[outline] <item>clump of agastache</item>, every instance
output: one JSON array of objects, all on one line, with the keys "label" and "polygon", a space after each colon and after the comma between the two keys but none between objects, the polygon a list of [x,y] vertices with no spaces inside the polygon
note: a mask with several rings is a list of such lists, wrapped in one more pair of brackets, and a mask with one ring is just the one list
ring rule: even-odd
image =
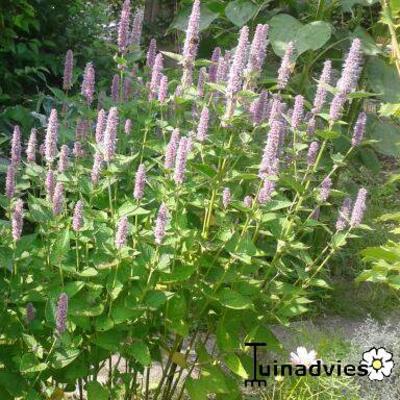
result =
[{"label": "clump of agastache", "polygon": [[68,314],[69,297],[66,293],[62,293],[59,297],[57,304],[56,311],[55,319],[56,325],[56,334],[60,336],[61,335],[66,331],[66,327]]},{"label": "clump of agastache", "polygon": [[293,55],[294,51],[294,44],[293,42],[289,42],[286,48],[285,53],[282,59],[280,67],[278,71],[278,75],[277,82],[278,89],[284,89],[287,85],[288,84],[291,72],[291,59]]}]

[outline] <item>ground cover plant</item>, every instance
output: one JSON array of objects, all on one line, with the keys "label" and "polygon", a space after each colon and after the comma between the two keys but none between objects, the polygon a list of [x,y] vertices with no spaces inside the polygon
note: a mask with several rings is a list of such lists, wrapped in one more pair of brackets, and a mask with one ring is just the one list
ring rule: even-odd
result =
[{"label": "ground cover plant", "polygon": [[[76,391],[79,397],[114,399],[189,397],[199,399],[215,393],[219,398],[240,398],[242,381],[251,371],[252,363],[243,343],[261,339],[278,352],[282,347],[267,326],[285,323],[308,311],[308,306],[329,288],[324,278],[331,259],[351,240],[356,240],[368,226],[362,225],[368,194],[361,186],[349,193],[336,184],[338,175],[351,157],[361,149],[368,115],[360,107],[366,93],[357,86],[363,63],[360,39],[348,40],[348,50],[339,61],[324,61],[311,97],[293,91],[290,82],[300,44],[291,41],[283,44],[280,68],[260,84],[259,78],[265,64],[269,25],[259,24],[253,32],[243,26],[234,49],[215,49],[210,60],[198,59],[200,1],[194,1],[181,54],[161,51],[154,40],[141,50],[142,8],[131,15],[130,1],[124,1],[115,48],[115,72],[107,94],[96,90],[96,66],[89,62],[79,83],[73,79],[74,59],[73,49],[66,54],[62,88],[55,88],[51,111],[42,127],[31,131],[28,143],[22,143],[20,126],[14,127],[4,195],[0,197],[4,217],[1,222],[0,263],[2,267],[1,302],[0,391],[2,398],[57,398]],[[150,373],[158,361],[163,369],[156,387],[150,387]],[[346,145],[339,153],[333,143],[340,138]],[[107,366],[107,382],[97,380]],[[171,69],[163,68],[167,59],[176,63]],[[211,351],[207,343],[215,337],[215,346]]]}]

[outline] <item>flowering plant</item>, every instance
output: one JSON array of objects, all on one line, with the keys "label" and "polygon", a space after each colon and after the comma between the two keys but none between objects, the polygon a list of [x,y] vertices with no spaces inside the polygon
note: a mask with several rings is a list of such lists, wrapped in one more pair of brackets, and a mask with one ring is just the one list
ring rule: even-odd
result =
[{"label": "flowering plant", "polygon": [[[243,342],[261,339],[279,347],[267,323],[285,322],[307,311],[307,304],[313,300],[315,288],[328,286],[321,276],[332,256],[339,251],[361,226],[368,192],[362,187],[353,199],[334,186],[334,176],[361,143],[367,118],[361,111],[355,124],[349,124],[348,149],[345,154],[333,154],[331,141],[342,135],[337,126],[345,125],[346,106],[359,96],[356,90],[362,59],[359,39],[353,40],[336,87],[331,86],[331,61],[325,61],[312,103],[301,95],[293,96],[289,86],[295,45],[289,42],[277,76],[267,87],[260,87],[259,80],[266,57],[268,25],[258,25],[250,45],[249,27],[242,27],[235,51],[214,50],[210,61],[196,60],[199,37],[200,1],[195,0],[188,24],[182,55],[159,51],[153,39],[149,45],[145,66],[141,67],[140,39],[143,10],[137,10],[131,24],[130,0],[124,2],[118,32],[117,72],[112,79],[110,97],[96,92],[95,63],[87,64],[79,93],[74,93],[73,52],[67,52],[62,91],[54,89],[56,96],[46,127],[32,130],[26,149],[26,158],[22,156],[21,133],[17,125],[14,130],[5,193],[0,202],[9,221],[1,224],[0,262],[2,267],[2,331],[0,387],[7,397],[38,398],[44,393],[78,391],[82,398],[130,398],[152,394],[154,399],[181,398],[186,391],[194,398],[213,393],[239,398],[240,392],[231,373],[245,378],[250,367]],[[171,79],[164,65],[167,57],[177,61],[183,72],[179,81]],[[153,388],[150,381],[150,371],[161,363],[162,373]],[[206,344],[215,336],[215,348],[210,352]],[[107,367],[106,383],[99,380]]]}]

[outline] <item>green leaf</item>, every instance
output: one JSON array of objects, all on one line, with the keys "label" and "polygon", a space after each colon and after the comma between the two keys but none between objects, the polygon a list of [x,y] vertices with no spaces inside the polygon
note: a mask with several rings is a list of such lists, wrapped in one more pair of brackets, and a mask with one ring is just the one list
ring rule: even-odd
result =
[{"label": "green leaf", "polygon": [[241,27],[247,23],[250,19],[254,17],[257,11],[257,7],[254,3],[249,0],[237,0],[233,1],[229,1],[225,9],[225,14],[230,21],[239,27]]},{"label": "green leaf", "polygon": [[33,353],[27,353],[22,356],[20,364],[20,372],[23,373],[33,373],[42,371],[46,369],[47,369],[47,365],[44,363],[39,362],[39,361]]},{"label": "green leaf", "polygon": [[358,4],[358,5],[365,6],[370,6],[378,2],[380,0],[343,0],[341,3],[342,7],[345,12],[351,12],[352,7],[353,7]]},{"label": "green leaf", "polygon": [[[200,23],[200,31],[207,29],[212,22],[219,16],[218,14],[213,12],[204,4],[201,4]],[[192,8],[191,6],[185,8],[177,15],[170,28],[177,29],[182,31],[186,31],[189,17]]]},{"label": "green leaf", "polygon": [[219,302],[224,306],[231,309],[240,310],[251,308],[253,306],[251,300],[246,297],[235,291],[229,288],[223,288],[219,293]]},{"label": "green leaf", "polygon": [[294,43],[296,50],[292,60],[308,50],[316,50],[322,47],[329,39],[331,35],[331,26],[329,23],[322,21],[314,21],[306,25],[304,25],[295,18],[286,14],[279,14],[270,19],[270,40],[274,51],[277,55],[282,57],[286,50],[287,44],[292,41]]},{"label": "green leaf", "polygon": [[75,349],[71,348],[72,349],[61,349],[55,352],[51,357],[51,367],[56,369],[60,369],[63,368],[71,363],[78,357],[80,353],[79,349]]},{"label": "green leaf", "polygon": [[244,368],[240,359],[237,355],[232,353],[225,356],[224,359],[226,366],[233,372],[244,379],[247,379],[248,377],[247,371]]},{"label": "green leaf", "polygon": [[384,120],[380,120],[374,119],[369,126],[370,129],[368,131],[371,138],[375,139],[379,142],[373,145],[373,147],[380,152],[386,155],[391,156],[398,157],[400,154],[400,127],[396,124],[389,121]]},{"label": "green leaf", "polygon": [[108,389],[104,386],[102,386],[99,382],[93,381],[87,383],[86,387],[88,398],[88,400],[108,400],[109,398],[109,394]]},{"label": "green leaf", "polygon": [[142,341],[135,341],[132,345],[127,348],[128,353],[134,357],[138,362],[144,366],[146,366],[150,365],[151,361],[151,357],[149,349],[147,345]]},{"label": "green leaf", "polygon": [[161,291],[155,290],[151,290],[146,293],[146,295],[144,299],[144,303],[149,307],[153,309],[158,309],[161,305],[165,303],[166,299],[166,295]]},{"label": "green leaf", "polygon": [[51,248],[51,252],[50,259],[53,265],[59,265],[67,254],[70,247],[70,230],[66,229],[59,233],[58,233],[56,238]]}]

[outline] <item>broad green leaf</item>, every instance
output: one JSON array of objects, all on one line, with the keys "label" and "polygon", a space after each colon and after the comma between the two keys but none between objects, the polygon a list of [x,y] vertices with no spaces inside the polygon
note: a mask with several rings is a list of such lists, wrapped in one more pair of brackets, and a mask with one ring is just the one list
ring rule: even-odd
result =
[{"label": "broad green leaf", "polygon": [[131,354],[138,362],[144,366],[146,366],[150,365],[151,361],[151,357],[149,349],[147,345],[142,341],[135,341],[127,350],[129,354]]},{"label": "broad green leaf", "polygon": [[400,126],[396,124],[386,120],[380,120],[374,119],[369,126],[368,132],[370,137],[377,140],[379,142],[373,145],[373,147],[380,152],[386,155],[391,156],[398,157],[400,154]]},{"label": "broad green leaf", "polygon": [[[218,14],[213,12],[203,3],[201,6],[200,21],[200,31],[207,29],[212,22],[219,16]],[[186,31],[187,26],[190,13],[192,8],[191,7],[187,7],[181,11],[179,13],[176,17],[171,26],[171,28],[176,29],[183,31]]]},{"label": "broad green leaf", "polygon": [[237,375],[244,379],[248,379],[248,375],[247,372],[243,366],[241,361],[239,357],[235,354],[231,353],[232,354],[227,354],[224,358],[225,363],[228,368]]},{"label": "broad green leaf", "polygon": [[240,310],[251,308],[253,306],[251,300],[246,297],[235,291],[229,288],[224,288],[219,292],[218,297],[221,304],[226,307],[231,309]]},{"label": "broad green leaf", "polygon": [[294,43],[296,50],[293,56],[293,60],[307,50],[316,50],[322,47],[329,39],[331,35],[331,26],[329,23],[322,21],[314,21],[306,25],[304,25],[295,18],[286,14],[279,14],[270,19],[270,40],[274,51],[278,56],[282,57],[286,50],[287,44],[292,41]]},{"label": "broad green leaf", "polygon": [[48,368],[46,364],[39,361],[33,353],[27,353],[22,356],[20,364],[20,372],[23,373],[33,373],[42,371]]},{"label": "broad green leaf", "polygon": [[109,398],[109,393],[107,388],[96,381],[92,381],[87,383],[86,387],[88,398],[88,400],[108,400]]},{"label": "broad green leaf", "polygon": [[233,1],[229,1],[225,9],[225,14],[229,20],[237,26],[241,27],[247,23],[250,19],[254,17],[257,11],[257,7],[252,1],[248,0],[237,0]]}]

